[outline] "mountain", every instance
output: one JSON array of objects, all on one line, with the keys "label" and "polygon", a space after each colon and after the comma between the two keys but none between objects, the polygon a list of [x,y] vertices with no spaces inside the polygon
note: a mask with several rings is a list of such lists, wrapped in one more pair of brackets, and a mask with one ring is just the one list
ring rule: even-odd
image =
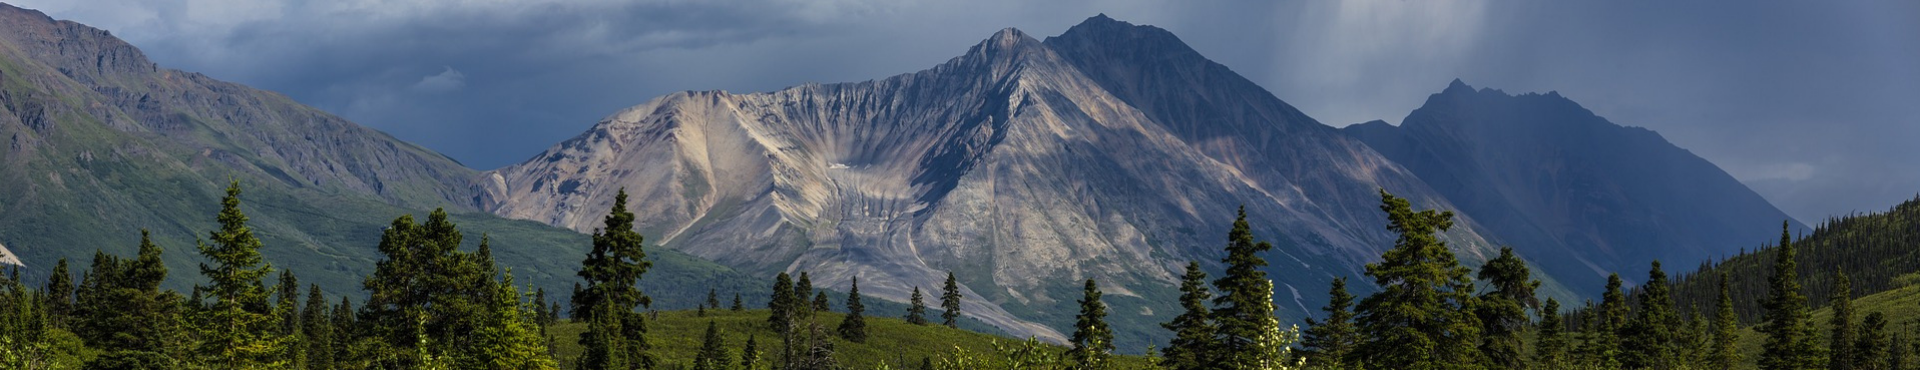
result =
[{"label": "mountain", "polygon": [[[1344,131],[1414,173],[1503,242],[1582,291],[1598,292],[1609,272],[1645,271],[1648,261],[1656,259],[1680,266],[1734,254],[1739,248],[1758,246],[1774,238],[1783,219],[1799,231],[1806,228],[1710,162],[1672,144],[1650,129],[1618,126],[1557,93],[1510,95],[1496,89],[1475,89],[1457,80],[1395,126],[1377,121],[1345,127]],[[1637,278],[1642,274],[1621,274]]]},{"label": "mountain", "polygon": [[[1013,29],[1002,30],[956,58],[927,70],[866,82],[804,85],[766,93],[681,92],[618,111],[582,134],[521,163],[486,173],[488,209],[500,215],[588,231],[619,188],[633,195],[640,230],[666,246],[760,275],[809,270],[818,284],[840,287],[857,274],[867,295],[903,302],[911,288],[937,289],[948,270],[956,274],[967,298],[964,311],[1012,333],[1059,340],[1071,324],[1078,279],[1101,279],[1122,348],[1139,348],[1167,334],[1155,325],[1177,314],[1175,278],[1189,259],[1216,266],[1237,207],[1244,205],[1258,236],[1279,246],[1267,256],[1284,317],[1295,321],[1320,307],[1331,276],[1360,276],[1361,266],[1392,245],[1376,190],[1385,189],[1427,208],[1457,208],[1414,175],[1351,137],[1313,120],[1222,65],[1207,60],[1164,29],[1121,22],[1101,15],[1042,42]],[[1449,237],[1467,261],[1484,260],[1493,249],[1476,221],[1464,216]]]},{"label": "mountain", "polygon": [[[214,216],[229,180],[243,185],[243,208],[264,244],[266,261],[297,272],[302,282],[319,283],[329,292],[359,295],[361,282],[379,257],[375,248],[382,228],[404,213],[423,218],[430,209],[445,207],[466,232],[469,246],[490,235],[496,258],[523,280],[556,292],[565,291],[589,243],[583,234],[529,222],[508,220],[478,211],[478,173],[442,155],[295,102],[283,95],[216,80],[201,74],[161,68],[135,48],[105,31],[69,21],[57,21],[39,12],[0,4],[0,139],[7,142],[0,155],[0,240],[17,255],[31,281],[42,281],[57,258],[84,267],[96,249],[128,257],[135,251],[141,229],[151,229],[173,274],[166,287],[184,290],[200,280],[195,242],[215,228]],[[691,307],[697,293],[675,284],[711,280],[726,287],[763,289],[721,266],[669,251],[654,254],[662,304]]]}]

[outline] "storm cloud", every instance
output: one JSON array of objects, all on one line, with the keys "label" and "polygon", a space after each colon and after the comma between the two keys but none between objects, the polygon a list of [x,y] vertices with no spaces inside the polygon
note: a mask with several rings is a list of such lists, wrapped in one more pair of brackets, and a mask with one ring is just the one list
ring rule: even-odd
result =
[{"label": "storm cloud", "polygon": [[17,0],[17,4],[113,31],[167,66],[273,90],[486,169],[517,162],[588,127],[606,114],[665,93],[683,90],[765,91],[810,82],[860,81],[923,69],[955,56],[1000,28],[1016,27],[1035,35],[1053,35],[1096,13],[1168,29],[1212,59],[1227,65],[1327,124],[1337,126],[1377,119],[1396,122],[1453,79],[1512,92],[1558,91],[1619,124],[1646,127],[1714,162],[1801,220],[1814,223],[1831,215],[1880,210],[1920,193],[1920,25],[1920,2],[1760,2],[1743,3],[1408,1],[1315,2],[779,0],[521,0]]}]

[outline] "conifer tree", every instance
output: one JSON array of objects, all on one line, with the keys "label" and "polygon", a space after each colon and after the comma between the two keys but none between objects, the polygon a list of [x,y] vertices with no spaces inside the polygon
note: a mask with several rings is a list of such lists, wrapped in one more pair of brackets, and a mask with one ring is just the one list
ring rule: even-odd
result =
[{"label": "conifer tree", "polygon": [[1853,369],[1870,370],[1877,370],[1888,369],[1891,365],[1888,361],[1888,340],[1885,329],[1888,322],[1883,312],[1873,312],[1866,315],[1858,329],[1857,337],[1852,352],[1854,358]]},{"label": "conifer tree", "polygon": [[1074,369],[1105,369],[1110,366],[1113,347],[1113,334],[1105,319],[1106,315],[1106,306],[1101,300],[1101,293],[1093,279],[1088,279],[1083,290],[1083,297],[1080,301],[1080,311],[1076,318],[1075,330],[1070,340],[1072,347],[1067,354]]},{"label": "conifer tree", "polygon": [[1682,347],[1678,348],[1682,363],[1686,368],[1695,369],[1703,369],[1710,366],[1709,359],[1713,343],[1709,326],[1709,320],[1704,312],[1699,309],[1698,305],[1690,305],[1688,327],[1686,332],[1679,341]]},{"label": "conifer tree", "polygon": [[1788,229],[1789,225],[1784,222],[1781,240],[1776,252],[1777,258],[1773,268],[1773,273],[1769,278],[1769,293],[1762,303],[1765,322],[1759,326],[1758,331],[1767,336],[1758,363],[1762,370],[1788,370],[1819,368],[1813,335],[1813,329],[1797,273],[1796,254]]},{"label": "conifer tree", "polygon": [[467,369],[513,369],[546,370],[557,369],[557,364],[550,356],[547,340],[538,334],[531,312],[532,302],[527,302],[515,285],[512,275],[509,271],[500,281],[487,284],[492,291],[487,295],[488,301],[471,335],[472,345],[469,349],[452,354],[459,367]]},{"label": "conifer tree", "polygon": [[942,316],[944,325],[951,328],[957,328],[957,320],[960,316],[962,295],[959,289],[953,273],[949,271],[943,287],[943,293],[941,297],[943,311]]},{"label": "conifer tree", "polygon": [[744,310],[743,302],[739,293],[735,293],[733,297],[732,304],[730,308],[731,311],[739,312]]},{"label": "conifer tree", "polygon": [[366,336],[377,344],[367,346],[368,358],[377,362],[376,366],[413,368],[428,365],[428,361],[446,361],[458,354],[471,351],[469,339],[482,318],[486,317],[493,292],[494,267],[487,238],[483,237],[478,251],[470,253],[458,251],[464,236],[442,208],[430,213],[424,223],[416,223],[411,215],[398,216],[382,233],[377,250],[385,257],[376,263],[374,271],[361,282],[369,297],[363,311]]},{"label": "conifer tree", "polygon": [[1160,365],[1170,370],[1199,370],[1208,369],[1216,343],[1216,330],[1212,321],[1209,305],[1212,295],[1207,285],[1207,277],[1197,261],[1190,261],[1182,278],[1180,299],[1184,312],[1161,326],[1174,332],[1174,337],[1162,352],[1163,358]]},{"label": "conifer tree", "polygon": [[1409,202],[1381,190],[1382,206],[1390,222],[1388,229],[1399,234],[1394,246],[1385,253],[1382,261],[1365,265],[1366,274],[1374,279],[1381,291],[1362,300],[1357,308],[1357,325],[1367,338],[1357,350],[1355,356],[1367,359],[1370,366],[1407,369],[1448,369],[1481,367],[1484,361],[1477,348],[1480,326],[1471,309],[1475,305],[1468,268],[1459,265],[1454,255],[1438,236],[1453,226],[1452,213],[1429,210],[1414,212]]},{"label": "conifer tree", "polygon": [[726,370],[731,368],[730,354],[725,349],[723,340],[714,322],[709,321],[709,325],[705,333],[703,343],[694,360],[692,370]]},{"label": "conifer tree", "polygon": [[300,322],[298,280],[291,271],[282,269],[275,292],[277,299],[275,310],[281,315],[282,335],[295,335],[299,332]]},{"label": "conifer tree", "polygon": [[1624,281],[1616,274],[1610,274],[1601,304],[1596,307],[1589,304],[1591,318],[1585,321],[1585,338],[1579,349],[1581,361],[1589,365],[1604,368],[1620,368],[1621,344],[1620,333],[1627,322],[1629,311],[1623,287]]},{"label": "conifer tree", "polygon": [[823,312],[830,311],[830,301],[824,289],[817,290],[811,306],[810,312]]},{"label": "conifer tree", "polygon": [[306,368],[315,370],[328,369],[335,369],[334,359],[334,334],[333,325],[328,321],[330,317],[321,287],[317,284],[311,284],[305,307],[301,312],[300,324],[303,335],[306,354]]},{"label": "conifer tree", "polygon": [[857,275],[851,281],[850,289],[845,303],[849,311],[844,317],[837,330],[840,337],[846,340],[857,343],[865,343],[867,336],[866,326],[863,315],[864,309],[859,293]]},{"label": "conifer tree", "polygon": [[75,296],[75,288],[66,258],[61,258],[56,262],[43,292],[47,298],[46,308],[53,327],[66,327],[66,323],[73,315]]},{"label": "conifer tree", "polygon": [[1713,326],[1713,344],[1710,350],[1709,361],[1709,369],[1732,370],[1737,366],[1740,360],[1737,345],[1739,332],[1738,321],[1729,292],[1728,283],[1728,275],[1721,271],[1718,281],[1719,300]]},{"label": "conifer tree", "polygon": [[161,259],[161,249],[151,242],[150,235],[143,229],[138,258],[127,260],[97,252],[93,266],[77,290],[69,327],[92,349],[101,353],[88,368],[182,367],[178,360],[188,360],[181,352],[186,333],[181,330],[181,299],[176,292],[161,292],[158,287],[166,279],[167,269]]},{"label": "conifer tree", "polygon": [[1854,355],[1855,338],[1855,332],[1853,324],[1853,312],[1851,304],[1851,293],[1849,277],[1844,273],[1836,271],[1834,277],[1835,284],[1828,299],[1832,314],[1829,323],[1830,329],[1827,368],[1831,370],[1853,370],[1859,358]]},{"label": "conifer tree", "polygon": [[1221,365],[1229,369],[1253,369],[1259,362],[1258,353],[1254,347],[1256,339],[1265,332],[1264,320],[1274,314],[1269,310],[1271,297],[1270,292],[1261,290],[1268,284],[1264,271],[1259,269],[1268,264],[1257,253],[1273,249],[1272,245],[1263,241],[1256,242],[1242,205],[1228,237],[1227,255],[1222,261],[1227,267],[1223,276],[1213,283],[1221,295],[1214,299],[1215,308],[1212,317],[1217,326],[1219,342],[1214,353]]},{"label": "conifer tree", "polygon": [[706,303],[706,307],[710,307],[716,309],[716,310],[720,308],[721,303],[717,296],[717,292],[714,288],[710,288],[707,296]]},{"label": "conifer tree", "polygon": [[782,272],[776,278],[768,305],[770,315],[768,320],[770,328],[777,333],[788,333],[792,326],[795,314],[796,299],[793,284],[788,273]]},{"label": "conifer tree", "polygon": [[1554,298],[1548,298],[1539,312],[1541,318],[1536,336],[1536,342],[1533,362],[1536,367],[1543,368],[1563,368],[1569,365],[1567,350],[1567,339],[1565,333],[1565,323],[1561,320],[1560,305]]},{"label": "conifer tree", "polygon": [[794,287],[794,294],[798,299],[795,307],[796,317],[811,318],[814,313],[813,305],[809,303],[815,296],[808,271],[802,271],[798,277]]},{"label": "conifer tree", "polygon": [[751,334],[742,349],[740,366],[742,370],[760,370],[762,366],[760,365],[761,355],[757,347],[756,338]]},{"label": "conifer tree", "polygon": [[1306,357],[1309,365],[1325,369],[1342,369],[1351,367],[1348,359],[1350,354],[1359,343],[1359,336],[1352,321],[1353,315],[1351,308],[1354,298],[1346,289],[1346,277],[1336,277],[1331,284],[1329,303],[1321,309],[1326,312],[1325,320],[1316,320],[1310,317],[1306,319],[1309,329],[1304,332],[1302,344],[1307,348]]},{"label": "conifer tree", "polygon": [[1622,342],[1621,363],[1625,368],[1636,369],[1648,368],[1667,369],[1677,366],[1677,331],[1679,327],[1679,318],[1674,309],[1670,283],[1658,260],[1652,262],[1649,278],[1641,290],[1636,316],[1622,329]]},{"label": "conifer tree", "polygon": [[628,197],[623,187],[617,194],[613,206],[604,220],[604,226],[593,235],[593,248],[582,262],[582,268],[578,275],[585,283],[584,291],[573,297],[576,320],[588,322],[587,332],[579,340],[585,351],[579,363],[583,369],[602,369],[636,367],[651,368],[655,360],[648,353],[645,317],[634,310],[651,304],[651,298],[637,288],[638,282],[651,266],[643,247],[644,238],[633,230],[635,216],[627,210]]},{"label": "conifer tree", "polygon": [[1497,368],[1513,369],[1522,367],[1525,362],[1525,349],[1522,333],[1528,321],[1527,309],[1536,306],[1534,292],[1541,282],[1530,279],[1530,272],[1524,262],[1514,254],[1511,247],[1503,247],[1499,257],[1488,261],[1478,273],[1477,278],[1485,281],[1492,290],[1480,296],[1476,309],[1484,334],[1480,349],[1491,365]]},{"label": "conifer tree", "polygon": [[199,354],[205,357],[208,365],[229,369],[284,368],[288,366],[283,357],[285,339],[279,335],[278,317],[274,315],[268,301],[271,293],[261,280],[274,270],[264,262],[259,251],[262,245],[247,225],[247,217],[239,208],[240,187],[236,181],[231,183],[222,202],[222,209],[216,218],[221,228],[210,233],[208,242],[198,243],[198,250],[209,263],[201,263],[200,270],[210,284],[205,290],[213,301],[209,310],[201,315],[203,332]]},{"label": "conifer tree", "polygon": [[925,314],[926,308],[923,295],[920,289],[917,286],[913,288],[910,298],[910,306],[905,316],[905,320],[911,324],[924,326],[928,324]]},{"label": "conifer tree", "polygon": [[357,368],[361,359],[355,349],[357,344],[361,341],[363,333],[356,317],[356,312],[348,297],[343,296],[333,310],[329,319],[334,335],[333,360],[341,368]]}]

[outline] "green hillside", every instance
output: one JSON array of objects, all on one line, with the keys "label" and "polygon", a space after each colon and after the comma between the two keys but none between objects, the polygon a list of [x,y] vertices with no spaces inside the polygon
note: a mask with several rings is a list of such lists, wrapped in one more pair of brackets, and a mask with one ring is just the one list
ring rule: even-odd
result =
[{"label": "green hillside", "polygon": [[[1022,340],[935,325],[917,326],[897,318],[867,316],[869,337],[866,343],[852,343],[834,336],[833,341],[837,361],[853,369],[871,369],[883,361],[894,369],[917,368],[923,358],[935,358],[950,353],[957,347],[975,354],[993,354],[993,344],[1016,345]],[[749,337],[753,337],[764,359],[774,359],[780,344],[779,336],[767,326],[768,310],[761,309],[743,311],[709,310],[704,318],[686,310],[660,312],[656,319],[649,322],[649,339],[653,352],[665,369],[689,367],[701,345],[708,322],[716,323],[736,364],[742,347]],[[583,351],[576,341],[585,325],[573,323],[560,323],[548,329],[562,368],[571,368],[571,362]],[[810,321],[822,326],[826,336],[832,336],[833,328],[845,317],[841,313],[821,312]],[[1121,369],[1144,368],[1145,358],[1133,356],[1116,356]],[[1052,350],[1065,351],[1064,347],[1048,345]]]},{"label": "green hillside", "polygon": [[[1815,307],[1822,307],[1833,285],[1833,273],[1844,271],[1850,279],[1852,296],[1861,297],[1900,287],[1896,278],[1920,270],[1920,197],[1902,203],[1885,212],[1857,215],[1826,220],[1807,235],[1797,235],[1793,243],[1798,250],[1797,265],[1804,295],[1811,298],[1808,303]],[[1765,294],[1776,250],[1765,246],[1716,262],[1703,263],[1695,272],[1675,280],[1673,292],[1678,307],[1712,307],[1717,301],[1718,276],[1722,273],[1729,275],[1729,289],[1742,323],[1751,324],[1761,316],[1759,301]],[[1644,276],[1643,272],[1635,271],[1622,276]]]},{"label": "green hillside", "polygon": [[[1920,274],[1910,274],[1900,278],[1904,285],[1888,290],[1854,299],[1852,303],[1855,314],[1856,331],[1860,322],[1866,315],[1876,312],[1882,313],[1887,317],[1888,325],[1885,330],[1889,337],[1903,336],[1911,340],[1920,334],[1915,329],[1920,323],[1920,284],[1912,284],[1920,281]],[[1756,361],[1760,355],[1765,337],[1750,327],[1742,329],[1739,343],[1743,361],[1750,366],[1757,366]],[[1811,316],[1824,342],[1830,328],[1827,324],[1832,317],[1832,309],[1823,308],[1812,312]],[[1912,364],[1915,359],[1910,356],[1907,363]]]}]

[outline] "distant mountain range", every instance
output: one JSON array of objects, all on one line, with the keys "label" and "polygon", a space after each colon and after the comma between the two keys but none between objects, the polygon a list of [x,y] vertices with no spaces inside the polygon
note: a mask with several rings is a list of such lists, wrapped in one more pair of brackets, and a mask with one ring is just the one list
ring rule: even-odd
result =
[{"label": "distant mountain range", "polygon": [[774,272],[811,271],[817,286],[841,288],[857,274],[868,296],[904,302],[911,288],[935,289],[948,270],[956,273],[968,298],[964,312],[1013,334],[1058,339],[1072,321],[1079,279],[1101,279],[1121,348],[1142,348],[1167,336],[1156,324],[1176,315],[1174,279],[1188,260],[1216,267],[1235,208],[1245,206],[1258,236],[1279,246],[1266,255],[1281,314],[1290,321],[1315,313],[1333,276],[1361,277],[1362,266],[1391,245],[1376,190],[1411,198],[1417,207],[1458,210],[1458,226],[1445,237],[1466,262],[1476,265],[1510,243],[1536,266],[1550,296],[1589,296],[1601,271],[1640,271],[1651,257],[1690,263],[1767,241],[1784,215],[1710,164],[1644,130],[1615,126],[1555,94],[1513,96],[1456,83],[1396,127],[1376,122],[1338,130],[1316,121],[1222,65],[1209,61],[1167,31],[1096,16],[1044,42],[1008,28],[933,69],[864,82],[806,85],[765,93],[682,92],[613,113],[585,133],[519,164],[484,172],[274,94],[153,65],[131,46],[98,29],[0,5],[0,138],[10,138],[0,168],[0,237],[30,267],[86,257],[96,248],[127,255],[141,227],[160,232],[179,287],[193,282],[192,240],[210,230],[219,189],[231,178],[247,185],[250,216],[268,243],[267,258],[333,290],[357,293],[360,277],[372,268],[379,227],[399,215],[443,207],[455,212],[472,241],[487,232],[500,259],[523,278],[554,291],[567,284],[586,244],[580,232],[592,231],[618,189],[627,190],[657,262],[645,285],[657,296],[693,296],[712,284],[756,295]]},{"label": "distant mountain range", "polygon": [[1596,292],[1611,271],[1643,271],[1648,261],[1658,259],[1677,267],[1731,254],[1735,250],[1763,245],[1785,220],[1796,230],[1807,229],[1713,164],[1668,142],[1650,129],[1618,126],[1554,92],[1513,96],[1497,90],[1473,88],[1457,80],[1406,117],[1398,127],[1377,121],[1350,126],[1343,130],[1411,171],[1516,250],[1564,282]]}]

